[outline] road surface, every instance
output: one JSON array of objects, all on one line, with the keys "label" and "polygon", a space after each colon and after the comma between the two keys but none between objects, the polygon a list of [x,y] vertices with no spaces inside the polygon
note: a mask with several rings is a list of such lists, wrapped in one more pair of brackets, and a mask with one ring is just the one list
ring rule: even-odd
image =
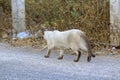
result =
[{"label": "road surface", "polygon": [[58,52],[54,51],[52,53],[50,57],[51,58],[44,58],[45,53],[46,55],[46,50],[42,51],[38,50],[40,49],[35,49],[27,47],[13,47],[7,44],[0,43],[0,80],[120,80],[120,57],[106,56],[96,56],[96,58],[92,58],[92,60],[91,62],[87,62],[87,59],[85,55],[82,55],[79,62],[75,63],[73,60],[75,56],[74,55],[66,54],[64,56],[63,60],[57,60],[58,54]]}]

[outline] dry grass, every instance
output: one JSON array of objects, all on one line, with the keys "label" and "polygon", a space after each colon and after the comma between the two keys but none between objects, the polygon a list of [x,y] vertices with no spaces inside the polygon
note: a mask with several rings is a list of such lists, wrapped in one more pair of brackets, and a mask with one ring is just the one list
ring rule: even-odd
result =
[{"label": "dry grass", "polygon": [[[33,30],[32,28],[36,29],[37,30],[41,28],[40,24],[46,24],[44,25],[48,28],[53,28],[61,30],[65,30],[73,28],[77,28],[83,30],[87,35],[92,42],[98,42],[105,43],[109,43],[110,40],[109,35],[109,1],[107,0],[54,0],[50,1],[46,0],[40,0],[43,2],[36,2],[34,1],[32,2],[28,0],[26,0],[26,14],[27,18],[28,28]],[[34,29],[33,33],[35,31]],[[37,28],[36,26],[37,24]]]},{"label": "dry grass", "polygon": [[[91,42],[98,43],[106,43],[106,44],[110,42],[110,34],[109,17],[110,19],[109,10],[109,0],[26,0],[26,19],[27,29],[31,31],[33,33],[39,30],[42,27],[39,25],[43,24],[47,27],[45,28],[54,28],[60,30],[66,30],[74,28],[77,28],[83,30],[86,34],[87,35]],[[11,31],[11,15],[10,0],[0,0],[0,38],[1,37],[3,36],[2,33],[10,33]],[[28,43],[29,45],[29,41],[27,42],[22,42],[24,43]],[[22,41],[17,41],[20,42]],[[18,43],[15,44],[17,44],[19,45]],[[32,45],[31,43],[30,45]]]}]

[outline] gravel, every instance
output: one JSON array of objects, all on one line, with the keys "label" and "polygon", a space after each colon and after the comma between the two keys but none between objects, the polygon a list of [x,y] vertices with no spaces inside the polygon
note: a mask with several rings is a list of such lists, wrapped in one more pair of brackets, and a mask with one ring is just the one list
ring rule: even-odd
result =
[{"label": "gravel", "polygon": [[87,62],[87,57],[84,55],[82,55],[79,62],[75,63],[73,60],[75,56],[70,54],[65,54],[63,60],[57,60],[58,54],[58,52],[54,51],[52,51],[50,58],[44,58],[44,54],[45,55],[47,51],[46,50],[42,51],[39,50],[41,49],[35,49],[28,47],[13,47],[7,44],[0,43],[0,80],[120,80],[120,57],[115,57],[111,55],[107,56],[96,56],[94,59],[93,57],[91,62]]}]

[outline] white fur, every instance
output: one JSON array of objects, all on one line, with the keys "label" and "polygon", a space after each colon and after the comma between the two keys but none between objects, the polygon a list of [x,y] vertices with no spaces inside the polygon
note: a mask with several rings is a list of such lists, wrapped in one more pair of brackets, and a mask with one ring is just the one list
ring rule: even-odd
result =
[{"label": "white fur", "polygon": [[78,51],[80,49],[84,51],[88,51],[87,46],[86,48],[87,44],[84,38],[85,36],[84,32],[80,31],[82,30],[75,29],[71,29],[73,30],[62,31],[62,32],[57,30],[53,31],[45,31],[44,34],[44,38],[47,42],[48,49],[52,49],[56,47],[62,49],[64,48],[69,49],[70,48],[74,51]]}]

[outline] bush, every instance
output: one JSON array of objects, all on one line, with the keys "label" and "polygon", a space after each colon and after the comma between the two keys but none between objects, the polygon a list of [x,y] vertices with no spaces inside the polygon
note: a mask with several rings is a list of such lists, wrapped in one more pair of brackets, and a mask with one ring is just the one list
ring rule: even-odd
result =
[{"label": "bush", "polygon": [[[110,39],[109,36],[109,17],[109,0],[33,0],[33,2],[29,1],[31,0],[26,0],[26,12],[27,26],[29,26],[33,29],[37,29],[36,30],[40,29],[40,25],[43,24],[45,24],[47,28],[52,28],[50,27],[60,30],[65,30],[73,28],[77,28],[82,30],[86,32],[87,36],[89,37],[91,41],[98,42],[106,42],[108,43]],[[39,26],[36,26],[37,25]]]}]

